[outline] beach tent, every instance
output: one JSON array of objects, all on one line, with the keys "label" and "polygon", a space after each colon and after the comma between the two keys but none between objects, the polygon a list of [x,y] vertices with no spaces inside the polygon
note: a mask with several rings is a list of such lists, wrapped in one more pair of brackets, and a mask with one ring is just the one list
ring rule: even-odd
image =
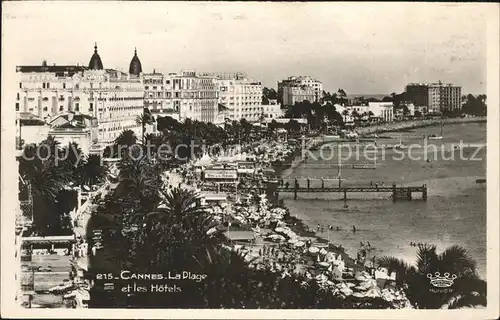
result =
[{"label": "beach tent", "polygon": [[208,154],[204,154],[196,163],[195,166],[207,166],[211,164],[212,162],[212,160]]}]

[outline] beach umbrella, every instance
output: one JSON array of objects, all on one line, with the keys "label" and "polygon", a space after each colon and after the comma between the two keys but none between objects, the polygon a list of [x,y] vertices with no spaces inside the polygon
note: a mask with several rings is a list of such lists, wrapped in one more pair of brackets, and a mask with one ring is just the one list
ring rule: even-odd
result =
[{"label": "beach umbrella", "polygon": [[294,244],[296,247],[302,247],[306,244],[302,241],[299,241]]},{"label": "beach umbrella", "polygon": [[328,268],[330,265],[326,262],[319,262],[318,265],[320,265],[322,267]]},{"label": "beach umbrella", "polygon": [[373,298],[377,297],[381,297],[381,293],[379,288],[378,287],[374,287],[374,288],[369,289],[365,294],[366,297],[369,297]]},{"label": "beach umbrella", "polygon": [[282,236],[277,234],[274,234],[267,237],[268,238],[275,240],[279,240],[281,241],[285,240],[285,237]]},{"label": "beach umbrella", "polygon": [[309,252],[312,253],[318,253],[320,250],[316,247],[312,246],[309,248]]},{"label": "beach umbrella", "polygon": [[283,232],[286,230],[282,227],[278,227],[274,230],[277,232]]},{"label": "beach umbrella", "polygon": [[345,296],[351,295],[353,294],[353,290],[352,290],[347,287],[340,289],[340,293],[341,292],[345,295],[347,295]]},{"label": "beach umbrella", "polygon": [[326,261],[331,262],[333,262],[335,259],[335,254],[331,252],[328,252],[325,256]]},{"label": "beach umbrella", "polygon": [[363,271],[364,272],[361,272],[357,274],[356,273],[355,279],[359,281],[366,281],[370,279],[371,278],[368,273],[367,273]]},{"label": "beach umbrella", "polygon": [[299,240],[296,238],[292,238],[288,240],[288,244],[289,243],[293,244],[298,242]]},{"label": "beach umbrella", "polygon": [[319,281],[323,282],[328,280],[328,279],[324,274],[320,274],[315,277],[317,281]]}]

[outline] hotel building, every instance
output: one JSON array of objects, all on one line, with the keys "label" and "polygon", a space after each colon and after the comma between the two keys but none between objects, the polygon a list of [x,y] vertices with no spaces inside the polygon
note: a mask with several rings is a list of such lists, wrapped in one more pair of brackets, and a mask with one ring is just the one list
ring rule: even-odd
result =
[{"label": "hotel building", "polygon": [[303,76],[299,77],[290,77],[278,83],[278,98],[281,99],[281,103],[286,106],[293,105],[298,102],[308,101],[311,102],[316,102],[320,100],[322,96],[323,88],[321,82],[315,79],[308,76]]},{"label": "hotel building", "polygon": [[[62,114],[80,114],[96,119],[97,127],[97,135],[91,138],[93,143],[110,144],[117,138],[121,131],[131,129],[139,135],[142,127],[136,123],[136,119],[143,111],[144,90],[140,78],[142,68],[136,51],[130,64],[129,74],[113,69],[104,69],[102,61],[97,51],[96,45],[88,67],[76,65],[50,66],[45,62],[40,66],[18,66],[16,71],[19,78],[19,85],[15,104],[16,112],[31,113],[49,124]],[[73,130],[70,125],[66,130]]]},{"label": "hotel building", "polygon": [[182,121],[188,118],[199,121],[216,123],[218,119],[218,91],[216,79],[214,77],[198,74],[194,71],[188,71],[184,70],[179,74],[172,73],[168,74],[156,73],[156,72],[144,74],[141,77],[144,88],[144,106],[148,108],[155,117],[169,116],[179,121]]},{"label": "hotel building", "polygon": [[219,103],[223,105],[227,108],[227,116],[231,121],[245,119],[250,122],[257,121],[263,116],[262,97],[262,83],[250,80],[242,73],[219,73],[217,74],[209,74],[216,77],[219,90]]},{"label": "hotel building", "polygon": [[444,84],[441,82],[428,84],[426,83],[411,83],[406,86],[405,91],[408,100],[409,100],[417,107],[422,107],[427,108],[427,111],[431,113],[436,112],[457,112],[461,110],[461,87],[451,84]]}]

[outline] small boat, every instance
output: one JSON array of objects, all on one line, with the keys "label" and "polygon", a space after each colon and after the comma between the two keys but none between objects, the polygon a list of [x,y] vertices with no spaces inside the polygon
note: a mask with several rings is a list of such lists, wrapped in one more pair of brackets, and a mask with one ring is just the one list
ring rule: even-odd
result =
[{"label": "small boat", "polygon": [[395,145],[394,148],[397,149],[407,149],[407,146],[403,145],[402,141],[402,137],[400,134],[399,139],[399,144]]},{"label": "small boat", "polygon": [[430,140],[441,140],[443,138],[442,135],[438,136],[439,135],[431,134],[433,135],[429,135],[428,138]]},{"label": "small boat", "polygon": [[428,139],[431,140],[441,140],[443,137],[443,123],[441,123],[441,128],[440,135],[432,134],[428,136]]}]

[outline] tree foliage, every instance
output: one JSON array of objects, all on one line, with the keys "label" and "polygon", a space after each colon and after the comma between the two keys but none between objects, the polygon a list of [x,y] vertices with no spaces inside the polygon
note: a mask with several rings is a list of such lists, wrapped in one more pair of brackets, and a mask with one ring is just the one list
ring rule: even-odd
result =
[{"label": "tree foliage", "polygon": [[[474,305],[486,305],[486,282],[479,278],[476,269],[476,263],[467,253],[464,247],[456,245],[446,248],[443,252],[437,253],[436,246],[424,244],[418,246],[417,250],[416,265],[412,266],[401,260],[391,257],[383,257],[378,260],[379,265],[387,267],[390,271],[395,271],[397,274],[397,281],[399,285],[406,286],[406,293],[412,304],[419,308],[426,309],[449,308],[456,308]],[[446,273],[457,276],[449,291],[437,292],[430,282],[428,274],[435,276],[437,271],[442,277]]]}]

